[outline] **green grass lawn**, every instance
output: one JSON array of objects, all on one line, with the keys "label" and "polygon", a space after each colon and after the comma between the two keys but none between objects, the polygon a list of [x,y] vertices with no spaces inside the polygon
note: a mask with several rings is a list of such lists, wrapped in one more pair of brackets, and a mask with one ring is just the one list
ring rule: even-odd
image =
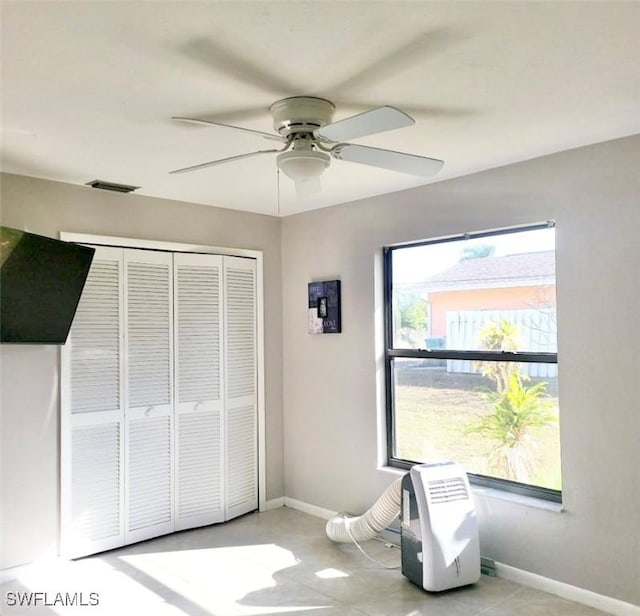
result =
[{"label": "green grass lawn", "polygon": [[[491,405],[480,396],[479,389],[488,387],[492,383],[480,375],[447,373],[445,369],[424,368],[403,366],[396,371],[396,457],[423,462],[448,459],[458,462],[469,472],[486,475],[499,476],[499,472],[492,459],[492,451],[496,442],[478,434],[466,434],[465,429],[483,416],[491,412]],[[530,429],[526,447],[532,471],[529,483],[553,489],[560,489],[560,459],[558,422],[551,425]],[[553,404],[553,412],[557,416],[558,404],[557,395],[549,397]]]}]

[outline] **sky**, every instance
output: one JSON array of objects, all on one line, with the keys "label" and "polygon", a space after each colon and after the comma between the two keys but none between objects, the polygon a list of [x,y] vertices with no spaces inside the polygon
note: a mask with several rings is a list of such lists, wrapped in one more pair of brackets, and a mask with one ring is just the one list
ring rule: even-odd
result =
[{"label": "sky", "polygon": [[491,245],[495,246],[494,256],[551,250],[555,250],[555,228],[546,228],[539,230],[535,230],[488,237],[482,237],[456,242],[446,242],[442,243],[396,250],[393,255],[393,280],[397,283],[418,282],[450,267],[459,261],[463,251],[468,248],[480,245]]}]

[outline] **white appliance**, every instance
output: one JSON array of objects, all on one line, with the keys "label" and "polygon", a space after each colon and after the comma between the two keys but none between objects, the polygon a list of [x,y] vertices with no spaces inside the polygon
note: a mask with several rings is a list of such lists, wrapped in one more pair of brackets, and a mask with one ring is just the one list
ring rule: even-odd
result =
[{"label": "white appliance", "polygon": [[448,461],[439,463],[415,465],[401,480],[401,563],[403,575],[413,583],[428,591],[440,591],[478,582],[480,575],[480,552],[477,520],[466,473],[460,465]]}]

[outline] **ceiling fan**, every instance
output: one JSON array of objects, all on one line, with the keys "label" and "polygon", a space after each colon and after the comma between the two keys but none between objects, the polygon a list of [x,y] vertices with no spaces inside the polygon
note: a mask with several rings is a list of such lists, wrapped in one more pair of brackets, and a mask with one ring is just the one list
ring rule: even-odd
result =
[{"label": "ceiling fan", "polygon": [[407,114],[392,106],[379,107],[332,123],[335,106],[331,101],[322,98],[307,96],[295,96],[276,101],[270,106],[275,134],[201,119],[184,117],[172,117],[176,120],[230,128],[251,133],[282,144],[282,148],[264,149],[224,158],[174,170],[170,174],[180,174],[259,155],[277,153],[277,168],[293,180],[299,195],[320,191],[320,176],[329,166],[332,158],[429,178],[436,174],[444,164],[442,160],[389,150],[347,143],[346,141],[412,125],[416,122]]}]

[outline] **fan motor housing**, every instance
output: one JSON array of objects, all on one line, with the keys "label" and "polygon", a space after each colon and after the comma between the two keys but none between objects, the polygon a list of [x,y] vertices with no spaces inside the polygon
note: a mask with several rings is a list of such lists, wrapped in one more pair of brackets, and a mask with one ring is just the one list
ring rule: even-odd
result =
[{"label": "fan motor housing", "polygon": [[335,108],[332,102],[322,98],[301,96],[282,99],[272,104],[270,108],[273,118],[274,129],[285,138],[292,134],[299,133],[311,133],[316,129],[331,122]]}]

